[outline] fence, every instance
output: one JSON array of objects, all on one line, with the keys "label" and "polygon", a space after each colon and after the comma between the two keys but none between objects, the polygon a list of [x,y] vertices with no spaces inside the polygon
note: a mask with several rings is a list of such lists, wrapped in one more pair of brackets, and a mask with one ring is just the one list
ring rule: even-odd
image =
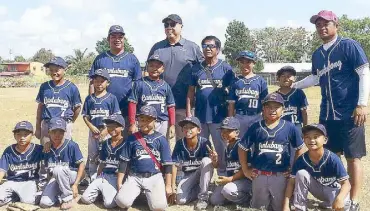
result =
[{"label": "fence", "polygon": [[[268,85],[276,85],[278,84],[277,80],[276,73],[258,73],[256,74],[264,78],[266,81]],[[296,79],[296,81],[302,80],[302,79],[311,74],[311,72],[297,72]]]}]

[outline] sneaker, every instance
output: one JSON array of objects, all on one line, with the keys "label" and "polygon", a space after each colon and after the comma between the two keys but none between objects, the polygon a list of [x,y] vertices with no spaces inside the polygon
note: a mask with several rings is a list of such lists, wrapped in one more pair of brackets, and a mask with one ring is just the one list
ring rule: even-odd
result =
[{"label": "sneaker", "polygon": [[63,202],[61,205],[60,209],[62,210],[66,210],[70,209],[80,200],[81,196],[82,195],[78,195],[77,197],[67,202]]},{"label": "sneaker", "polygon": [[350,211],[360,211],[360,206],[358,202],[356,202],[352,201],[350,208]]},{"label": "sneaker", "polygon": [[195,209],[196,210],[200,211],[201,210],[205,210],[207,208],[208,204],[209,203],[205,200],[198,200],[196,204]]}]

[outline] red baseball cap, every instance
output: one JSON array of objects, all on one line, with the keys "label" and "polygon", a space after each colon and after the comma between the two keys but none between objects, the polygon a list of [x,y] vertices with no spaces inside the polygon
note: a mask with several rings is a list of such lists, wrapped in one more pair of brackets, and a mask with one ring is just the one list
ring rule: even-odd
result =
[{"label": "red baseball cap", "polygon": [[336,23],[338,23],[338,19],[336,15],[331,11],[325,10],[320,11],[317,15],[313,15],[310,19],[310,22],[313,24],[315,24],[318,19],[320,18],[324,19],[328,21],[332,21]]}]

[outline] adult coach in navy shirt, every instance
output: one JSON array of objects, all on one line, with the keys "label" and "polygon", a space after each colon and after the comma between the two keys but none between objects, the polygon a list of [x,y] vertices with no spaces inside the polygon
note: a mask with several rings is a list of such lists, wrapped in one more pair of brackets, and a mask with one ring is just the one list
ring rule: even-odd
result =
[{"label": "adult coach in navy shirt", "polygon": [[[128,98],[131,92],[132,81],[142,78],[142,75],[139,61],[135,55],[124,51],[124,47],[125,33],[122,27],[118,25],[114,25],[110,27],[107,38],[110,46],[110,50],[102,53],[96,57],[92,65],[89,75],[91,77],[95,70],[100,69],[107,69],[111,80],[107,90],[109,92],[116,96],[123,116],[127,116],[128,104]],[[93,93],[94,88],[91,81],[89,90],[89,94]]]},{"label": "adult coach in navy shirt", "polygon": [[177,138],[182,138],[183,134],[178,124],[179,121],[185,118],[186,98],[188,86],[190,83],[191,72],[190,74],[190,67],[195,63],[203,60],[203,56],[198,45],[193,42],[186,39],[181,36],[183,25],[181,17],[175,14],[171,14],[161,21],[164,25],[166,37],[167,38],[154,44],[149,53],[148,58],[156,51],[159,50],[164,56],[164,64],[165,70],[163,74],[163,78],[171,87],[175,99],[176,107],[176,132]]},{"label": "adult coach in navy shirt", "polygon": [[316,25],[317,32],[324,44],[312,54],[312,75],[295,84],[295,88],[306,88],[318,84],[320,85],[321,89],[322,100],[320,108],[320,123],[324,124],[328,133],[328,141],[326,147],[330,150],[339,154],[343,153],[347,160],[348,170],[350,176],[352,205],[350,210],[359,210],[358,197],[362,185],[363,173],[361,162],[361,158],[366,155],[365,134],[364,124],[367,114],[366,110],[370,88],[370,77],[368,60],[362,48],[359,43],[351,39],[342,37],[337,34],[338,26],[338,18],[333,12],[324,10],[311,17],[310,22]]}]

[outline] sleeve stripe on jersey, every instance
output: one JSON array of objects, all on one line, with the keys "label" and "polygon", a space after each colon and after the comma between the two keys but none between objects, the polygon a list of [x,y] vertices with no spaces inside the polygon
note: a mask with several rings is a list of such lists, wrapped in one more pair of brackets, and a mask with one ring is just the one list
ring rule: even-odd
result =
[{"label": "sleeve stripe on jersey", "polygon": [[242,150],[247,151],[250,149],[245,148],[240,142],[238,145]]},{"label": "sleeve stripe on jersey", "polygon": [[235,100],[225,100],[228,102],[235,102]]},{"label": "sleeve stripe on jersey", "polygon": [[292,175],[292,174],[288,177],[295,179],[296,177],[296,175]]},{"label": "sleeve stripe on jersey", "polygon": [[82,103],[78,103],[74,105],[73,108],[81,107],[82,105]]},{"label": "sleeve stripe on jersey", "polygon": [[131,103],[137,104],[138,102],[137,101],[132,99],[128,99],[128,102],[133,102]]},{"label": "sleeve stripe on jersey", "polygon": [[129,162],[130,160],[130,159],[126,157],[120,156],[120,158],[121,160]]},{"label": "sleeve stripe on jersey", "polygon": [[308,107],[306,106],[304,107],[302,107],[301,110],[307,110]]},{"label": "sleeve stripe on jersey", "polygon": [[366,63],[360,66],[355,69],[356,72],[360,69],[364,68],[369,67],[369,63]]},{"label": "sleeve stripe on jersey", "polygon": [[305,145],[303,142],[301,145],[295,148],[297,150],[302,149]]},{"label": "sleeve stripe on jersey", "polygon": [[348,174],[347,176],[345,176],[336,180],[339,182],[344,181],[349,179],[349,178]]},{"label": "sleeve stripe on jersey", "polygon": [[175,107],[175,104],[170,104],[168,105],[166,106],[168,107]]},{"label": "sleeve stripe on jersey", "polygon": [[76,164],[79,164],[85,161],[83,159],[79,159],[81,160],[76,161]]},{"label": "sleeve stripe on jersey", "polygon": [[38,100],[34,100],[38,103],[44,104],[44,103]]},{"label": "sleeve stripe on jersey", "polygon": [[175,163],[171,161],[169,162],[163,162],[162,165],[173,165]]}]

